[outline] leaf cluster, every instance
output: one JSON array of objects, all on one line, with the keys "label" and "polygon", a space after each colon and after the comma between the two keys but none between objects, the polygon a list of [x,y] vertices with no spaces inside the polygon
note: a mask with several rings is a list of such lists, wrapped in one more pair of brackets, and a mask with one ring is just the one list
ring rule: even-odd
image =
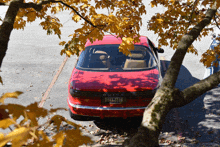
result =
[{"label": "leaf cluster", "polygon": [[[142,15],[147,13],[146,12],[145,6],[141,0],[94,0],[94,3],[90,0],[64,0],[60,1],[48,0],[43,1],[33,0],[31,3],[32,7],[27,6],[19,9],[14,25],[14,29],[24,29],[27,22],[32,22],[39,18],[43,21],[40,24],[47,33],[48,35],[55,34],[60,38],[61,34],[60,28],[63,26],[55,15],[56,14],[63,11],[69,11],[73,21],[77,23],[81,23],[81,28],[77,29],[70,35],[71,39],[68,41],[66,40],[59,43],[65,47],[61,51],[61,55],[65,54],[69,56],[74,54],[79,55],[79,52],[85,49],[85,44],[88,39],[91,43],[97,40],[102,40],[105,34],[109,33],[122,40],[122,43],[118,49],[125,54],[129,54],[130,50],[134,48],[133,44],[139,41],[140,33],[140,28],[142,25]],[[193,27],[205,17],[207,10],[215,4],[218,9],[220,5],[220,1],[216,0],[206,0],[202,1],[196,0],[151,0],[150,5],[153,7],[162,6],[165,10],[164,12],[155,14],[148,23],[148,30],[152,31],[156,34],[158,34],[158,40],[159,46],[169,46],[174,49],[177,49],[179,42],[183,35],[188,33]],[[200,35],[197,39],[198,40],[212,32],[214,25],[219,27],[219,13],[217,12],[215,17],[210,25],[203,29]],[[194,53],[198,55],[197,49],[192,45],[188,48],[188,52]],[[205,53],[201,60],[206,65],[210,64],[205,62],[212,58],[205,59],[207,53]],[[105,10],[108,14],[98,13],[99,10]],[[9,2],[11,0],[1,0],[0,2],[5,3]]]},{"label": "leaf cluster", "polygon": [[[61,51],[61,55],[66,54],[69,56],[74,54],[79,55],[79,52],[85,49],[85,44],[88,39],[91,43],[97,40],[102,40],[105,33],[110,33],[116,37],[123,40],[123,42],[118,49],[125,54],[129,54],[130,49],[134,48],[133,44],[139,41],[139,31],[142,24],[141,15],[146,13],[145,7],[141,0],[100,0],[95,0],[95,5],[92,5],[86,0],[83,1],[81,1],[75,5],[72,4],[70,9],[73,14],[72,20],[78,23],[81,19],[85,19],[88,21],[83,22],[81,28],[75,30],[73,34],[69,35],[72,37],[70,41],[66,42],[64,41],[60,42],[60,45],[64,45],[64,49]],[[98,14],[96,10],[105,9],[108,11],[108,14]],[[81,13],[79,14],[75,13],[74,9]]]},{"label": "leaf cluster", "polygon": [[202,62],[206,67],[210,67],[212,64],[217,67],[218,63],[219,62],[216,62],[220,60],[220,55],[219,57],[220,53],[220,45],[219,45],[215,47],[214,46],[214,50],[210,49],[209,49],[204,53],[202,55],[202,59],[199,61]]},{"label": "leaf cluster", "polygon": [[[36,102],[27,106],[24,106],[16,104],[5,104],[4,101],[7,98],[17,98],[23,92],[17,91],[16,92],[8,93],[3,94],[0,98],[0,109],[1,113],[0,118],[0,128],[5,129],[9,129],[12,131],[6,134],[0,133],[0,146],[4,146],[6,143],[11,142],[13,147],[19,147],[23,145],[33,146],[53,146],[57,147],[62,146],[76,145],[77,146],[92,143],[91,139],[86,136],[82,136],[80,129],[81,126],[74,123],[59,115],[52,115],[59,110],[66,110],[63,108],[58,108],[47,110],[48,109],[38,107],[38,103]],[[49,136],[45,131],[46,127],[47,128],[51,126],[56,127],[55,133]],[[73,128],[68,130],[61,130],[60,128],[63,123],[73,126]],[[48,121],[43,123],[39,123],[42,118],[48,118]],[[15,129],[12,130],[11,127]]]}]

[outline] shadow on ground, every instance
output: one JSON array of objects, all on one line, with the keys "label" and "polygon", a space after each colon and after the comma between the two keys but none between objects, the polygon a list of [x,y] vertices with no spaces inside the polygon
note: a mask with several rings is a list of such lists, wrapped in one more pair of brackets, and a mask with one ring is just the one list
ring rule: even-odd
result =
[{"label": "shadow on ground", "polygon": [[[218,99],[220,92],[220,88],[216,88],[211,90],[199,97],[195,100],[187,105],[170,111],[166,118],[165,124],[163,126],[163,133],[160,138],[165,138],[173,140],[184,143],[184,142],[191,143],[196,143],[192,146],[200,146],[199,142],[208,143],[219,143],[220,141],[220,99]],[[193,77],[187,69],[183,66],[182,66],[176,83],[176,87],[182,90],[194,84],[200,80]],[[167,65],[170,63],[166,61]],[[173,117],[177,115],[177,118]],[[183,137],[182,140],[180,138]],[[178,138],[179,135],[179,139]]]}]

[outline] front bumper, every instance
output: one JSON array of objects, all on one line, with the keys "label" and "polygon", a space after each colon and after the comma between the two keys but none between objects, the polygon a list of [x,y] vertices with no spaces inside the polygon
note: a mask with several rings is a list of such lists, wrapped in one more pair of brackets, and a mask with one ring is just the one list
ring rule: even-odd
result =
[{"label": "front bumper", "polygon": [[69,98],[67,99],[68,105],[72,113],[75,114],[85,116],[99,117],[103,119],[103,118],[108,117],[121,117],[125,119],[128,117],[144,116],[143,115],[143,113],[146,107],[147,106],[133,107],[109,107],[103,106],[105,107],[99,106],[90,106],[80,105],[76,105],[70,102]]}]

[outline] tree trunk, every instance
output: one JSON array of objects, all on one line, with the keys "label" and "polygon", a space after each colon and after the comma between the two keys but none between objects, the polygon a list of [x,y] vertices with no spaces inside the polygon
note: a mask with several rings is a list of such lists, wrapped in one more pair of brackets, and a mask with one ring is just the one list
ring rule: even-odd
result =
[{"label": "tree trunk", "polygon": [[162,83],[160,88],[157,91],[154,97],[151,102],[145,110],[143,117],[142,123],[137,132],[129,141],[125,142],[124,146],[135,147],[154,147],[159,146],[158,138],[160,133],[167,114],[171,109],[185,105],[196,99],[199,96],[216,86],[217,86],[220,81],[220,71],[214,74],[208,78],[197,83],[189,87],[182,91],[178,89],[174,88],[179,72],[179,71],[188,48],[199,35],[203,28],[208,25],[215,14],[217,9],[213,7],[213,8],[208,10],[205,18],[194,27],[189,33],[184,35],[178,45],[177,49],[172,58],[169,66]]},{"label": "tree trunk", "polygon": [[159,89],[157,93],[154,98],[148,106],[144,113],[143,120],[141,125],[138,130],[138,133],[134,135],[130,141],[129,146],[134,147],[143,147],[147,146],[150,147],[154,147],[159,146],[158,138],[167,114],[171,109],[175,107],[175,102],[174,98],[177,99],[175,98],[181,99],[182,95],[183,96],[182,92],[177,89],[175,89],[171,90],[166,88],[164,89]]},{"label": "tree trunk", "polygon": [[19,9],[19,4],[23,1],[19,0],[15,0],[11,2],[7,11],[5,17],[1,26],[0,27],[0,69],[3,61],[3,57],[4,59],[8,46],[8,44],[11,32],[12,32],[15,19]]}]

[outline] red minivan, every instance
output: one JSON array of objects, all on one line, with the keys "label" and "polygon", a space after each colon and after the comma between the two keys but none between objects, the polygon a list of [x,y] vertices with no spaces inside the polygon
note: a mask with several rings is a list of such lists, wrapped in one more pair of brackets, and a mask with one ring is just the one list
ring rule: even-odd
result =
[{"label": "red minivan", "polygon": [[106,35],[102,40],[93,42],[87,41],[84,52],[82,51],[73,70],[69,81],[68,90],[68,97],[67,102],[70,110],[70,114],[73,119],[80,120],[83,118],[99,118],[120,117],[125,118],[138,116],[142,116],[145,109],[153,97],[162,80],[160,69],[160,62],[157,53],[163,53],[163,49],[157,49],[148,38],[143,36],[140,37],[140,42],[135,44],[135,49],[127,56],[120,52],[118,48],[122,41],[119,39],[111,35]]}]

